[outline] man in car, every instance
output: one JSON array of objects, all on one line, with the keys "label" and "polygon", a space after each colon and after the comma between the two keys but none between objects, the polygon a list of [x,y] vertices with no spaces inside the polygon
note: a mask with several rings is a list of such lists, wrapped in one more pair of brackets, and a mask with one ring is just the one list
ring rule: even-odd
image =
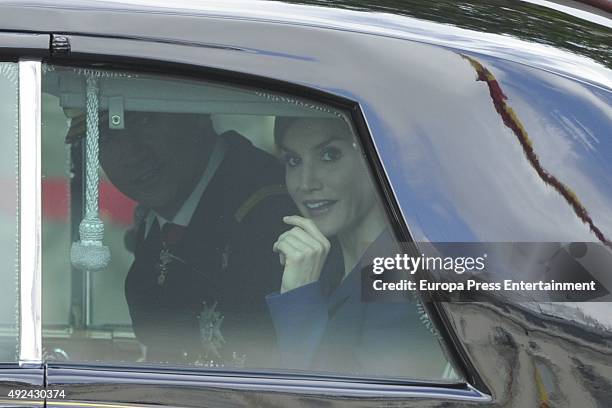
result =
[{"label": "man in car", "polygon": [[278,259],[271,249],[276,237],[288,228],[282,223],[282,217],[295,211],[284,187],[282,167],[274,157],[255,147],[244,137],[233,130],[217,136],[209,115],[151,112],[125,112],[124,129],[110,129],[107,117],[100,117],[100,163],[111,182],[123,193],[137,202],[142,211],[135,227],[134,260],[126,278],[125,293],[137,339],[146,346],[147,360],[184,363],[257,365],[272,357],[273,333],[264,302],[265,295],[278,289],[280,278]]}]

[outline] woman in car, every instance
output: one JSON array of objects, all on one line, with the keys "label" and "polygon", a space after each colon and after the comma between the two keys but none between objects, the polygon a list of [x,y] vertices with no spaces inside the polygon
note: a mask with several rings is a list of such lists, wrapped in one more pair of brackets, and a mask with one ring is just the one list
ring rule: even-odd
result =
[{"label": "woman in car", "polygon": [[357,375],[402,376],[429,378],[441,375],[446,365],[439,357],[435,336],[423,322],[424,313],[413,296],[394,297],[390,303],[386,293],[369,296],[373,276],[371,262],[374,257],[393,256],[398,250],[356,140],[347,124],[342,119],[326,118],[277,119],[275,139],[285,165],[285,177],[287,188],[300,213],[286,216],[283,220],[291,228],[279,236],[273,246],[283,268],[280,292],[267,297],[277,336],[277,340],[283,364],[286,368]]}]

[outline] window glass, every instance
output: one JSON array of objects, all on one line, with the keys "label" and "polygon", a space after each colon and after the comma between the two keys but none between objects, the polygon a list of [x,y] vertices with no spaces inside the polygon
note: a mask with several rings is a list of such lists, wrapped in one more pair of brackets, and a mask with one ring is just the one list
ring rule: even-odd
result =
[{"label": "window glass", "polygon": [[16,63],[0,62],[0,183],[2,194],[0,201],[0,257],[3,261],[0,267],[0,320],[0,362],[12,362],[18,360],[19,300],[19,277],[18,246],[19,242],[18,229],[18,101],[18,68]]},{"label": "window glass", "polygon": [[134,362],[230,369],[305,371],[355,376],[456,380],[438,336],[416,295],[387,297],[364,295],[363,281],[372,278],[371,259],[392,254],[399,250],[348,115],[334,107],[271,92],[216,83],[125,72],[97,71],[46,65],[43,77],[43,303],[43,340],[50,359],[84,362]]}]

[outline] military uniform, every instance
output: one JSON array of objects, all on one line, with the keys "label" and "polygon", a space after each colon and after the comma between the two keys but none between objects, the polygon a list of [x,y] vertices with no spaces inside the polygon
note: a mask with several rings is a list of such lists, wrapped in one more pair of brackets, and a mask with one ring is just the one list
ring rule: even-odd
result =
[{"label": "military uniform", "polygon": [[277,255],[272,252],[272,244],[281,233],[290,228],[281,221],[283,216],[298,213],[284,187],[283,169],[276,159],[255,147],[246,139],[235,132],[228,132],[221,136],[226,144],[225,154],[202,195],[189,224],[183,234],[164,257],[165,246],[161,240],[162,233],[156,221],[151,225],[143,221],[138,226],[134,248],[135,258],[125,281],[125,292],[136,338],[147,347],[147,361],[153,361],[250,366],[273,363],[275,346],[273,332],[265,301],[265,295],[279,289],[282,272]]}]

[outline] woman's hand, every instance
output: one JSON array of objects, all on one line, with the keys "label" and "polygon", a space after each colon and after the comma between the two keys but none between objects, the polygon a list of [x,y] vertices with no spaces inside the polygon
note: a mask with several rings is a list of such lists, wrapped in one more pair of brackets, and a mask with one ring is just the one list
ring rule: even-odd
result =
[{"label": "woman's hand", "polygon": [[273,251],[279,254],[280,262],[284,268],[280,292],[283,293],[314,282],[318,280],[330,249],[330,242],[319,230],[312,220],[299,216],[288,216],[283,218],[284,223],[295,226],[285,233],[281,234],[273,246]]}]

